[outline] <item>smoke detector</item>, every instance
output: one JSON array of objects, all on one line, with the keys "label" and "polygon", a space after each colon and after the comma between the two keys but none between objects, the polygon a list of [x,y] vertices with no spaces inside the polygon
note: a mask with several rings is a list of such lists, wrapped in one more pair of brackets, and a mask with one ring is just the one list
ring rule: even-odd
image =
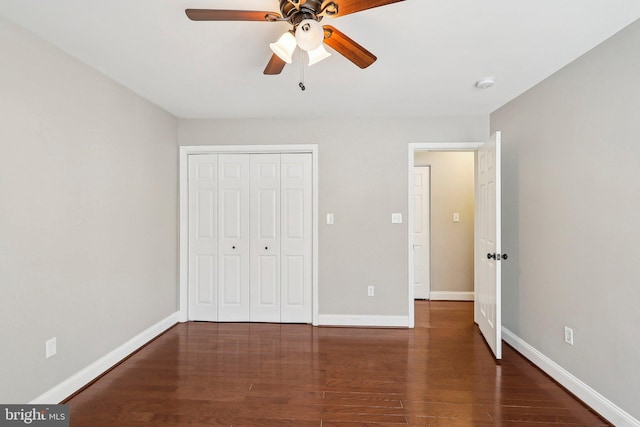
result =
[{"label": "smoke detector", "polygon": [[482,89],[486,89],[491,87],[494,86],[495,82],[495,78],[491,77],[486,77],[479,80],[475,83],[476,88]]}]

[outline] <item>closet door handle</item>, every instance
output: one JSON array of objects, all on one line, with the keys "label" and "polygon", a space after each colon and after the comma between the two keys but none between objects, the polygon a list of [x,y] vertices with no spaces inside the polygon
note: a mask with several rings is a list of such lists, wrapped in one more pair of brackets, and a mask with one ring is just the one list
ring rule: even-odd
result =
[{"label": "closet door handle", "polygon": [[268,250],[268,248],[269,247],[265,246],[265,250]]}]

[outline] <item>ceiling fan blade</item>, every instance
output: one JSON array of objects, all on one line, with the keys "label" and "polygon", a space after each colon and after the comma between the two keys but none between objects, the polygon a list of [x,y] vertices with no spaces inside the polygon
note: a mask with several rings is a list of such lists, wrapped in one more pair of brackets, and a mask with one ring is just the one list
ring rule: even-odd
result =
[{"label": "ceiling fan blade", "polygon": [[239,10],[226,10],[204,9],[186,9],[185,12],[189,19],[196,21],[261,21],[270,22],[282,16],[274,12]]},{"label": "ceiling fan blade", "polygon": [[377,60],[376,56],[338,30],[331,26],[327,25],[323,26],[325,32],[325,36],[324,43],[325,43],[359,67],[363,69],[371,65]]},{"label": "ceiling fan blade", "polygon": [[[399,2],[405,0],[333,0],[333,2],[337,4],[338,8],[338,12],[332,17],[337,17],[342,16],[353,13],[394,3]],[[322,4],[326,3],[330,3],[332,0],[324,0],[326,1]]]},{"label": "ceiling fan blade", "polygon": [[268,63],[264,71],[264,75],[275,75],[280,74],[286,64],[287,63],[275,54],[273,54]]}]

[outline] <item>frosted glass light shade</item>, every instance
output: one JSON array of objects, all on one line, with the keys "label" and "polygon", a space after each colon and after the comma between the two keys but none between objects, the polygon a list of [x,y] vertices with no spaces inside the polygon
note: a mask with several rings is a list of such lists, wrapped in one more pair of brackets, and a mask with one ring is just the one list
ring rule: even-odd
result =
[{"label": "frosted glass light shade", "polygon": [[308,65],[311,66],[329,57],[331,54],[325,49],[323,44],[322,43],[319,47],[311,51],[308,51],[308,55],[309,59]]},{"label": "frosted glass light shade", "polygon": [[278,41],[269,45],[272,51],[281,59],[290,65],[292,62],[292,55],[295,50],[296,46],[296,39],[291,32],[285,32],[278,40]]},{"label": "frosted glass light shade", "polygon": [[311,19],[304,19],[299,24],[295,32],[295,38],[299,47],[304,50],[309,52],[314,50],[321,46],[324,39],[324,31],[319,22]]}]

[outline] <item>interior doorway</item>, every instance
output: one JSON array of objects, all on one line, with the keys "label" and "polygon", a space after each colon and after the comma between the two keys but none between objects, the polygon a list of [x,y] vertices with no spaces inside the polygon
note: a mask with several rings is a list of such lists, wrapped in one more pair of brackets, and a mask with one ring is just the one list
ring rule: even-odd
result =
[{"label": "interior doorway", "polygon": [[[421,151],[415,153],[414,180],[414,258],[415,274],[414,297],[420,299],[459,301],[473,301],[474,297],[473,281],[474,277],[474,233],[475,153],[471,151]],[[424,283],[429,285],[430,291],[426,296],[424,292]],[[431,193],[431,203],[425,203],[424,198]],[[423,189],[424,182],[430,184],[430,189]],[[424,177],[426,171],[430,171],[430,177]],[[430,274],[428,280],[423,277],[426,273]]]},{"label": "interior doorway", "polygon": [[[424,298],[416,284],[420,279],[416,279],[417,270],[422,262],[427,262],[430,285],[428,299],[441,300],[473,301],[474,297],[473,281],[474,277],[473,264],[474,242],[474,177],[475,151],[483,143],[419,143],[409,144],[409,203],[408,214],[409,240],[409,319],[410,327],[414,327],[414,299]],[[420,199],[415,197],[416,176],[415,172],[419,166],[429,166],[430,199],[429,210],[420,215],[428,215],[429,231],[429,251],[415,251],[415,229],[420,227],[420,218],[416,218],[423,210],[415,205]],[[462,270],[457,267],[462,259],[466,267]],[[426,253],[429,259],[419,259]],[[444,283],[444,277],[449,277],[448,283]]]}]

